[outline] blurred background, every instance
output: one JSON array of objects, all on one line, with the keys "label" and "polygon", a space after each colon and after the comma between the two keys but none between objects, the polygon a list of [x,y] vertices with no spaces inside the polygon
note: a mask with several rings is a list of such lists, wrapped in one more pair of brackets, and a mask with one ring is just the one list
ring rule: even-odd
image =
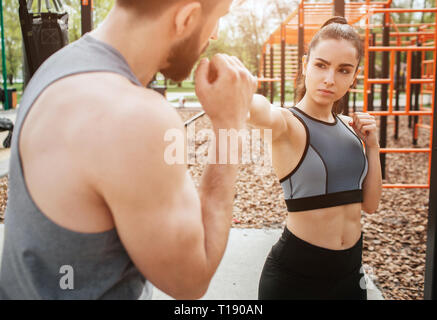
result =
[{"label": "blurred background", "polygon": [[[299,0],[244,0],[233,6],[231,12],[220,21],[219,40],[212,41],[210,46],[203,56],[210,57],[219,52],[237,56],[254,75],[258,74],[263,44],[274,30],[297,8]],[[14,88],[17,92],[17,102],[19,103],[23,88],[23,61],[22,38],[18,13],[18,0],[3,1],[5,33],[6,61],[7,68],[8,88]],[[157,74],[157,84],[167,85],[168,100],[176,104],[181,92],[187,93],[184,97],[187,102],[197,102],[194,92],[194,85],[192,76],[181,83],[174,83],[165,80],[162,76]],[[81,11],[80,0],[63,0],[66,11],[69,13],[69,36],[70,44],[81,37]],[[113,5],[115,0],[94,0],[93,26],[97,27],[103,20]],[[436,0],[394,0],[392,7],[408,8],[433,7]],[[426,22],[428,16],[411,13],[401,13],[398,18],[400,23],[407,21]],[[172,92],[179,93],[179,95],[172,95]]]}]

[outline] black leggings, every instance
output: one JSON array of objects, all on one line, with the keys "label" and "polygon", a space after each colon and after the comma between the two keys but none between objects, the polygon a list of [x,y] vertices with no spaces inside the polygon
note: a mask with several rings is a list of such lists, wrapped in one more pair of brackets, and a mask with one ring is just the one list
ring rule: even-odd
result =
[{"label": "black leggings", "polygon": [[285,228],[281,238],[272,248],[266,260],[260,279],[258,294],[259,300],[280,299],[330,300],[334,299],[345,300],[367,300],[367,294],[362,266],[362,234],[359,241],[351,248],[344,250],[331,250],[313,245],[297,237]]}]

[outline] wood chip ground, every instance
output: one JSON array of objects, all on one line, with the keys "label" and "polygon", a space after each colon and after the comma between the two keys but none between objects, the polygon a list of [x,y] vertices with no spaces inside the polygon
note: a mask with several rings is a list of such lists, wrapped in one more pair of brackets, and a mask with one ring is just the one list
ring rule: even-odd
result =
[{"label": "wood chip ground", "polygon": [[[376,213],[370,215],[363,212],[362,221],[364,240],[363,262],[366,266],[366,271],[381,290],[385,299],[392,300],[402,300],[423,299],[429,189],[388,189],[384,188],[380,205]],[[271,167],[259,166],[253,164],[241,165],[237,183],[232,226],[236,228],[283,228],[287,213],[282,190],[278,180]],[[386,154],[386,175],[383,183],[403,183],[428,184],[428,153]],[[412,129],[408,127],[408,117],[402,116],[400,120],[399,140],[394,140],[394,117],[389,117],[387,147],[400,148],[427,148],[429,144],[429,129],[419,127],[419,138],[416,146],[412,146]],[[0,180],[0,222],[2,222],[7,200],[7,177]],[[189,165],[189,171],[198,187],[204,166],[200,163]],[[196,132],[212,126],[206,115],[196,121]],[[184,121],[192,117],[197,112],[180,110],[179,114]],[[199,136],[196,142],[196,149],[205,144],[206,138]],[[429,117],[422,117],[423,124],[429,124]]]}]

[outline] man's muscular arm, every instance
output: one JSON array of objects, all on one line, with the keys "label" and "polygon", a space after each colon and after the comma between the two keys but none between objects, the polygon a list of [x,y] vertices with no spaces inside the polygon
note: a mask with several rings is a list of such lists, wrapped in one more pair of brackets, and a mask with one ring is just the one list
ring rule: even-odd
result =
[{"label": "man's muscular arm", "polygon": [[[206,166],[198,193],[185,164],[167,164],[163,156],[168,145],[164,140],[165,133],[170,129],[176,129],[183,133],[184,127],[179,117],[169,104],[155,93],[138,88],[130,101],[130,105],[121,110],[117,122],[126,124],[123,130],[114,133],[112,123],[103,124],[96,133],[101,135],[102,145],[89,156],[97,170],[89,180],[104,200],[112,213],[119,236],[129,255],[142,274],[162,291],[177,299],[193,299],[203,297],[224,253],[231,223],[237,165],[221,165],[211,164]],[[206,81],[208,62],[203,62],[198,71],[198,94],[213,124],[214,130],[232,128],[238,129],[243,126],[249,103],[255,86],[244,70],[238,70],[227,57],[217,57],[212,61],[218,69],[218,79],[212,84]]]}]

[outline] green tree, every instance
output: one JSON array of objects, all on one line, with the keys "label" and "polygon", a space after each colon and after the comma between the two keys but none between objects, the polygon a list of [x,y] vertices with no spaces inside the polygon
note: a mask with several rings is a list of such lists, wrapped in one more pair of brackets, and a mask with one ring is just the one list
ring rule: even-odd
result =
[{"label": "green tree", "polygon": [[224,29],[219,32],[218,40],[212,41],[211,41],[209,46],[205,53],[202,55],[202,59],[204,57],[211,58],[216,54],[221,53],[225,53],[231,55],[235,55],[236,51],[234,47],[228,42],[230,38],[229,31],[230,33],[229,29]]},{"label": "green tree", "polygon": [[[12,85],[14,81],[19,75],[22,68],[22,38],[21,29],[18,12],[19,2],[18,0],[11,0],[9,1],[3,1],[4,14],[5,36],[7,74],[10,84]],[[81,4],[80,0],[63,0],[64,8],[69,14],[69,39],[71,43],[81,37]],[[94,0],[94,25],[96,26],[101,23],[114,4],[114,0]],[[31,11],[38,12],[38,1],[34,1]],[[45,1],[42,1],[42,11],[46,11]]]},{"label": "green tree", "polygon": [[21,68],[22,63],[21,61],[22,57],[21,46],[21,31],[19,19],[18,14],[18,1],[10,1],[6,2],[3,2],[4,17],[5,37],[6,59],[6,65],[7,72],[8,82],[12,85],[14,81],[17,77]]},{"label": "green tree", "polygon": [[216,41],[217,45],[213,46],[207,51],[207,55],[211,55],[216,52],[221,52],[237,56],[253,74],[257,74],[263,45],[269,36],[289,15],[296,7],[298,0],[247,0],[238,6],[233,8],[230,15],[224,19],[222,26],[219,40]]},{"label": "green tree", "polygon": [[[82,36],[81,23],[81,2],[78,0],[64,0],[66,10],[69,14],[69,37],[71,43],[77,40]],[[102,22],[113,6],[115,2],[114,0],[93,0],[93,24],[95,28]]]}]

